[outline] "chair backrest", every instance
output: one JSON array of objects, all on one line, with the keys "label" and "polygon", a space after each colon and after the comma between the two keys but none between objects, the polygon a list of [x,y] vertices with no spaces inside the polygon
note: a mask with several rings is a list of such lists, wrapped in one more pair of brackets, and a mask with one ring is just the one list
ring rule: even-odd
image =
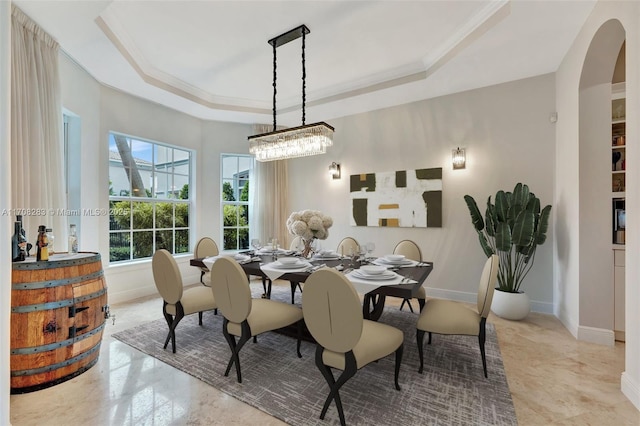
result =
[{"label": "chair backrest", "polygon": [[304,319],[308,329],[316,341],[324,348],[335,352],[344,353],[352,349],[359,341],[362,333],[363,325],[362,306],[358,295],[353,286],[343,274],[333,269],[326,268],[316,271],[306,280],[302,297],[302,303]]},{"label": "chair backrest", "polygon": [[359,253],[360,247],[358,242],[354,238],[350,237],[344,237],[340,242],[337,247],[337,253],[341,255],[348,255],[352,252],[355,253]]},{"label": "chair backrest", "polygon": [[217,245],[213,239],[209,237],[202,237],[197,243],[194,250],[194,258],[201,258],[215,256],[219,255],[219,250]]},{"label": "chair backrest", "polygon": [[416,243],[410,240],[401,240],[395,247],[393,253],[403,255],[408,259],[420,262],[422,261],[422,257],[420,249]]},{"label": "chair backrest", "polygon": [[304,244],[303,239],[299,236],[295,236],[291,243],[290,248],[291,251],[300,251],[304,249]]},{"label": "chair backrest", "polygon": [[489,315],[489,313],[495,288],[497,282],[497,278],[499,266],[499,256],[494,254],[488,258],[483,269],[480,281],[478,293],[477,304],[478,313],[485,318]]},{"label": "chair backrest", "polygon": [[152,268],[155,285],[162,298],[169,304],[175,304],[182,298],[183,290],[183,286],[182,277],[177,264],[172,255],[166,249],[160,249],[155,252],[152,259]]},{"label": "chair backrest", "polygon": [[249,315],[252,307],[251,292],[246,275],[242,268],[236,261],[231,258],[223,255],[216,260],[211,269],[211,286],[216,303],[223,316],[233,323],[242,323]]}]

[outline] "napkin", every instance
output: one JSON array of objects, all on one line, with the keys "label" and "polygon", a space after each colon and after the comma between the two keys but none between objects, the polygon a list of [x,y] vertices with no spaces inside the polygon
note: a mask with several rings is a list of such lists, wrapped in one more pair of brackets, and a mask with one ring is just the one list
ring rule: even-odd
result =
[{"label": "napkin", "polygon": [[385,286],[404,284],[414,284],[418,282],[411,279],[407,281],[402,279],[406,278],[398,273],[394,279],[386,280],[369,280],[355,276],[354,276],[352,271],[345,275],[350,281],[353,285],[357,292],[362,293],[367,293],[376,289],[380,287]]},{"label": "napkin", "polygon": [[295,272],[301,272],[307,270],[311,265],[310,263],[305,261],[303,265],[299,268],[286,269],[282,268],[278,268],[274,266],[274,262],[269,263],[260,266],[260,268],[267,276],[272,281],[277,279],[286,273]]}]

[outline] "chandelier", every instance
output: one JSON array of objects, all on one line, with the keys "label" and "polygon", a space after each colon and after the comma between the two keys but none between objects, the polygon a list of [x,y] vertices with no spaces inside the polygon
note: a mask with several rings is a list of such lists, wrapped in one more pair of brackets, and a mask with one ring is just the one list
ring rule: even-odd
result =
[{"label": "chandelier", "polygon": [[[273,131],[248,137],[249,152],[254,155],[258,161],[268,161],[324,154],[327,147],[332,145],[334,128],[325,122],[321,122],[305,125],[306,84],[305,53],[305,35],[311,32],[304,24],[268,41],[273,50]],[[276,75],[277,62],[276,49],[280,46],[302,37],[302,125],[277,131],[276,120]]]}]

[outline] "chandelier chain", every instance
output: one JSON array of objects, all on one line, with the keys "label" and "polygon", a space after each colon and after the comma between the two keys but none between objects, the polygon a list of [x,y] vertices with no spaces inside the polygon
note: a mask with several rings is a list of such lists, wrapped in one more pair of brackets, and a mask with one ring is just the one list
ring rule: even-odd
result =
[{"label": "chandelier chain", "polygon": [[306,71],[305,62],[306,64],[305,57],[305,33],[303,30],[302,35],[302,125],[305,125],[305,114],[306,92]]},{"label": "chandelier chain", "polygon": [[276,85],[277,73],[276,69],[277,69],[276,46],[274,42],[273,47],[273,102],[273,131],[275,132],[277,128],[276,119],[276,96],[277,92]]}]

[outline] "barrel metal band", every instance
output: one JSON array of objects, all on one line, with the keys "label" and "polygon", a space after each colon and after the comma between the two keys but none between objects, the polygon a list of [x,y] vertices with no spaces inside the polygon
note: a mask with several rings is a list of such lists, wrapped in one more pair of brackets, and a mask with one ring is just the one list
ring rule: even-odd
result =
[{"label": "barrel metal band", "polygon": [[106,288],[103,288],[98,291],[87,295],[71,299],[66,299],[61,301],[44,303],[40,304],[25,305],[12,307],[11,310],[12,313],[25,313],[62,308],[72,306],[77,303],[96,298],[101,296],[105,294],[107,290]]},{"label": "barrel metal band", "polygon": [[55,287],[79,283],[85,281],[92,281],[101,277],[104,275],[104,272],[101,268],[101,270],[88,274],[81,276],[71,278],[56,280],[42,281],[26,283],[22,283],[12,284],[12,290],[23,290],[38,289]]},{"label": "barrel metal band", "polygon": [[62,367],[68,366],[88,357],[100,349],[100,342],[99,342],[89,350],[77,356],[61,362],[47,366],[43,367],[25,370],[21,370],[11,371],[11,377],[27,376],[49,372],[58,369]]},{"label": "barrel metal band", "polygon": [[10,354],[13,355],[26,355],[44,352],[57,349],[68,346],[81,341],[94,335],[102,332],[105,326],[104,321],[100,326],[86,333],[82,334],[70,339],[45,345],[30,347],[19,348],[11,349]]},{"label": "barrel metal band", "polygon": [[[101,255],[98,253],[86,253],[86,256],[75,259],[67,259],[43,261],[37,261],[15,262],[12,263],[12,270],[38,270],[59,268],[82,265],[101,261]],[[85,254],[84,252],[79,254]]]}]

